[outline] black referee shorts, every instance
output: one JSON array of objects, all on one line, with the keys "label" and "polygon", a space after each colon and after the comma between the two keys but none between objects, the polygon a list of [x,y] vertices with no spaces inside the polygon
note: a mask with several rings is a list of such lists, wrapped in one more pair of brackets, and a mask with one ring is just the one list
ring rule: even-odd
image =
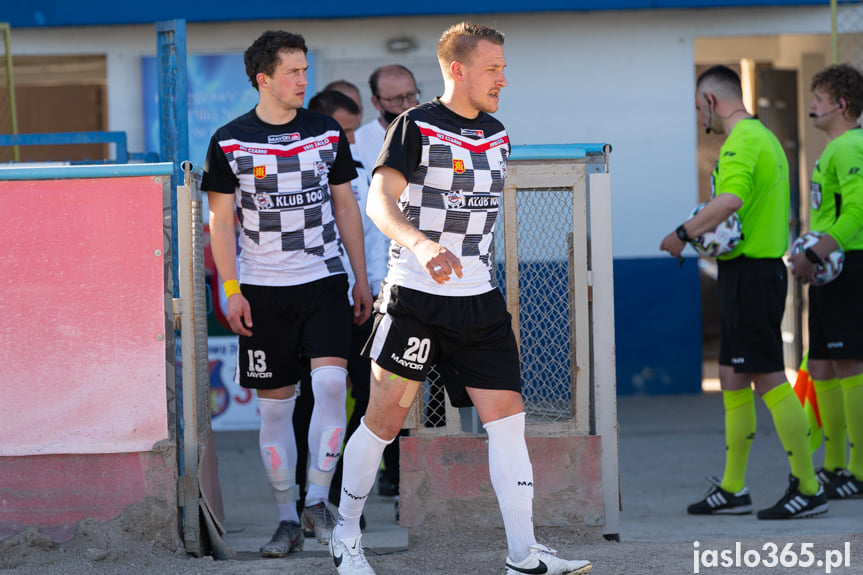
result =
[{"label": "black referee shorts", "polygon": [[781,329],[787,290],[787,270],[782,258],[758,259],[741,256],[730,260],[718,260],[718,287],[720,318],[720,340],[719,365],[733,366],[736,373],[770,373],[784,370]]},{"label": "black referee shorts", "polygon": [[831,282],[822,286],[811,285],[809,289],[809,358],[814,359],[832,360],[845,359],[863,360],[863,281],[863,251],[850,251],[845,254],[843,270],[838,277]]}]

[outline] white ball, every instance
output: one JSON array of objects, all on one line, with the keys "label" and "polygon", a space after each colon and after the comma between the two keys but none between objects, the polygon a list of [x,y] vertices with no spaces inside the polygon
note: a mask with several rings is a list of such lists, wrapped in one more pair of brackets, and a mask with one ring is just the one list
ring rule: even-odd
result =
[{"label": "white ball", "polygon": [[[843,249],[840,247],[830,253],[824,261],[824,265],[816,265],[815,279],[814,285],[824,285],[834,280],[841,272],[843,268],[845,255]],[[809,231],[800,236],[792,242],[791,254],[803,253],[806,249],[815,245],[824,234],[817,231]]]},{"label": "white ball", "polygon": [[[739,216],[735,212],[713,230],[704,233],[690,242],[693,248],[701,255],[709,257],[715,257],[727,254],[735,249],[743,238],[742,228]],[[708,202],[702,202],[696,206],[690,215],[690,219],[702,210]]]}]

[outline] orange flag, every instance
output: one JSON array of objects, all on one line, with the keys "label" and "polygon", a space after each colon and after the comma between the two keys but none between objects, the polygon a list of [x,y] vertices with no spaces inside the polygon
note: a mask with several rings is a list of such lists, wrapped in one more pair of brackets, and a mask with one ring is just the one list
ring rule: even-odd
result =
[{"label": "orange flag", "polygon": [[816,392],[813,381],[808,371],[808,350],[803,358],[794,386],[795,393],[803,406],[809,420],[811,435],[811,450],[814,453],[820,445],[822,441],[822,437],[820,415],[818,409]]}]

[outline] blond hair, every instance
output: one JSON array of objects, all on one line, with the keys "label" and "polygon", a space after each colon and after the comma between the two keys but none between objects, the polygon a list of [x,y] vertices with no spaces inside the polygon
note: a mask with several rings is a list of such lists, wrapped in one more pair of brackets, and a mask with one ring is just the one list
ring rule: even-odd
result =
[{"label": "blond hair", "polygon": [[493,28],[468,22],[461,22],[452,26],[441,34],[437,49],[437,56],[442,69],[445,73],[449,74],[449,66],[451,62],[456,61],[463,63],[470,63],[470,57],[479,41],[484,40],[498,46],[504,46],[504,34]]}]

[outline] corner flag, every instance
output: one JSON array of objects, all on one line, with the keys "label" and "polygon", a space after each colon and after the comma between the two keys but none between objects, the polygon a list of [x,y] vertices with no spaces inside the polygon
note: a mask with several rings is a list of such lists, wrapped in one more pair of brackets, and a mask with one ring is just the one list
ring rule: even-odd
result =
[{"label": "corner flag", "polygon": [[808,371],[808,350],[801,363],[794,386],[794,391],[803,406],[808,418],[811,432],[811,450],[814,453],[820,445],[822,441],[822,437],[820,415],[818,409],[816,392],[813,381]]}]

